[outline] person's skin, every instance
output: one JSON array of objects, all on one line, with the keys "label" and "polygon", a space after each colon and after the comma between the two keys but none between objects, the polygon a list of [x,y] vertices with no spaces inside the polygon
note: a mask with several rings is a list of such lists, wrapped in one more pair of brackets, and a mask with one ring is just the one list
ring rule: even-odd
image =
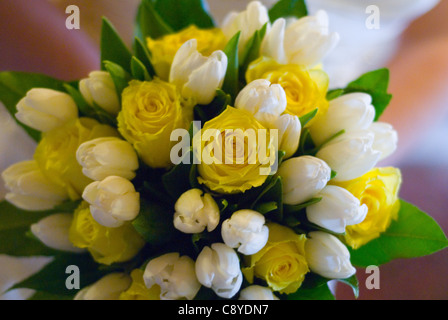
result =
[{"label": "person's skin", "polygon": [[45,0],[0,0],[0,71],[25,71],[45,74],[68,81],[78,79],[86,76],[88,72],[99,67],[99,58],[97,46],[89,37],[79,30],[69,30],[64,26],[67,16],[62,13]]},{"label": "person's skin", "polygon": [[[387,164],[399,166],[402,161],[419,150],[418,147],[429,128],[437,126],[448,114],[448,75],[448,1],[441,1],[439,6],[429,14],[414,22],[403,36],[401,46],[395,57],[388,66],[391,72],[390,92],[395,96],[392,102],[380,120],[393,124],[399,134],[399,149],[393,157],[387,160]],[[9,70],[45,73],[62,79],[72,80],[84,77],[91,71],[99,68],[99,54],[98,43],[90,40],[98,37],[87,37],[80,31],[70,31],[65,28],[66,15],[60,10],[56,10],[44,0],[0,0],[0,71]],[[448,256],[445,251],[426,258],[396,261],[381,268],[381,290],[366,291],[363,282],[366,276],[363,270],[358,270],[362,298],[369,299],[424,298],[443,299],[448,298],[448,278],[446,274],[448,263]],[[403,170],[404,180],[403,191],[409,202],[421,197],[423,206],[428,200],[444,204],[430,188],[422,189],[421,185],[442,186],[448,178],[447,174],[429,173],[425,171]],[[354,296],[347,288],[339,287],[338,298],[350,299]],[[447,217],[438,216],[436,220],[440,222],[444,230],[448,229]]]},{"label": "person's skin", "polygon": [[418,144],[429,138],[425,134],[429,128],[438,127],[448,116],[448,41],[448,1],[441,1],[437,7],[426,15],[415,21],[403,35],[401,45],[398,52],[388,66],[391,78],[390,85],[390,91],[394,97],[380,120],[392,124],[399,133],[399,147],[396,153],[386,162],[397,165],[418,150]]}]

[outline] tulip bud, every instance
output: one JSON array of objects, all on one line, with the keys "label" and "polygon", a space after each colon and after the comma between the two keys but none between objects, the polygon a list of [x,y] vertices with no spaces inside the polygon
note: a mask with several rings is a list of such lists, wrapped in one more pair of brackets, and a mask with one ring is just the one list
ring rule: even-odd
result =
[{"label": "tulip bud", "polygon": [[382,153],[373,149],[373,145],[375,136],[373,132],[365,131],[354,131],[343,134],[323,146],[315,156],[325,161],[337,174],[333,181],[348,181],[360,177],[372,169],[378,162]]},{"label": "tulip bud", "polygon": [[350,261],[350,254],[347,248],[334,236],[324,232],[310,232],[307,240],[305,244],[306,258],[310,270],[315,273],[329,279],[345,279],[350,277],[356,273],[356,269],[352,265]]},{"label": "tulip bud", "polygon": [[78,163],[82,166],[82,171],[84,175],[93,180],[100,181],[110,176],[118,176],[126,179],[131,180],[136,176],[135,172],[139,166],[138,157],[131,144],[124,140],[113,137],[108,137],[104,138],[99,138],[84,143],[79,146],[76,155]]},{"label": "tulip bud", "polygon": [[223,84],[227,69],[228,59],[225,53],[219,50],[212,53],[210,57],[206,57],[197,51],[197,39],[191,39],[182,45],[175,55],[171,68],[170,75],[170,82],[174,84],[180,89],[183,96],[187,98],[192,98],[199,104],[205,105],[211,103],[216,94],[216,90],[221,88]]},{"label": "tulip bud", "polygon": [[175,205],[174,224],[175,228],[185,233],[202,233],[207,227],[208,233],[212,231],[219,225],[220,213],[219,208],[215,201],[210,194],[206,193],[205,194],[199,189],[191,189],[180,196]]},{"label": "tulip bud", "polygon": [[193,260],[187,256],[179,257],[179,253],[168,253],[152,260],[147,265],[143,276],[146,287],[149,289],[155,285],[160,286],[160,300],[176,300],[185,299],[192,300],[198,292],[201,286],[196,277],[195,270],[195,265]]},{"label": "tulip bud", "polygon": [[332,137],[339,132],[343,130],[347,132],[355,130],[366,130],[373,123],[375,116],[375,109],[372,104],[372,99],[370,95],[363,93],[354,93],[344,95],[331,101],[330,102],[328,112],[317,119],[310,128],[310,132],[314,143],[320,145]]},{"label": "tulip bud", "polygon": [[232,214],[231,218],[224,221],[222,225],[221,233],[225,244],[231,248],[237,248],[239,252],[245,255],[252,255],[258,252],[266,245],[269,235],[269,230],[265,223],[265,217],[261,214],[252,210],[241,210]]},{"label": "tulip bud", "polygon": [[375,122],[367,129],[375,134],[375,136],[373,145],[373,149],[381,152],[381,156],[379,160],[383,160],[391,155],[396,151],[398,143],[398,134],[396,130],[394,130],[393,126],[387,123],[379,122]]},{"label": "tulip bud", "polygon": [[296,64],[305,67],[312,67],[320,63],[336,46],[340,38],[338,33],[330,33],[329,28],[329,18],[325,11],[320,10],[313,16],[309,16],[296,20],[290,24],[282,18],[276,20],[273,25],[271,31],[267,33],[262,45],[261,51],[262,55],[272,58],[281,64]]},{"label": "tulip bud", "polygon": [[243,280],[238,256],[234,250],[226,245],[221,243],[214,243],[209,247],[205,247],[201,252],[197,258],[195,267],[196,271],[196,275],[200,283],[204,286],[211,289],[220,297],[228,299],[233,298],[240,289]]},{"label": "tulip bud", "polygon": [[344,233],[346,226],[358,224],[364,220],[368,212],[368,208],[365,204],[361,205],[360,200],[353,196],[350,192],[343,188],[329,185],[324,188],[317,196],[322,197],[321,201],[306,208],[307,217],[309,221],[319,226],[336,233]]},{"label": "tulip bud", "polygon": [[237,97],[235,103],[236,108],[245,110],[254,115],[256,119],[262,122],[266,116],[273,116],[276,118],[280,116],[286,109],[287,102],[285,90],[278,84],[271,84],[268,80],[260,79],[250,83],[244,88],[241,91]]},{"label": "tulip bud", "polygon": [[48,132],[78,117],[78,109],[76,104],[70,95],[62,92],[44,88],[34,88],[27,92],[26,96],[17,103],[17,109],[16,118],[25,125],[42,132]]},{"label": "tulip bud", "polygon": [[279,300],[279,298],[274,295],[272,291],[268,288],[256,285],[251,285],[253,286],[246,287],[245,289],[241,290],[239,300]]},{"label": "tulip bud", "polygon": [[103,109],[107,112],[113,115],[117,115],[120,109],[120,104],[118,95],[116,90],[115,85],[111,76],[108,72],[102,71],[94,71],[90,73],[88,78],[82,79],[79,83],[79,88],[81,93],[86,101],[90,106],[95,104]]},{"label": "tulip bud", "polygon": [[239,42],[239,51],[240,55],[243,53],[247,43],[257,30],[259,30],[267,23],[269,23],[269,16],[267,8],[259,1],[251,1],[248,5],[245,11],[239,12],[230,12],[225,18],[222,24],[222,31],[229,40],[237,33],[241,31]]},{"label": "tulip bud", "polygon": [[285,204],[291,205],[295,205],[303,203],[312,198],[322,190],[327,184],[331,177],[331,169],[323,160],[309,156],[303,156],[301,157],[292,158],[282,163],[278,171],[278,175],[282,177],[283,181],[283,200]]},{"label": "tulip bud", "polygon": [[85,188],[82,198],[90,204],[90,210],[93,217],[98,223],[106,227],[113,228],[120,227],[127,221],[133,220],[139,215],[140,205],[139,193],[136,192],[133,184],[128,180],[121,177],[111,176],[102,181],[93,182]]},{"label": "tulip bud", "polygon": [[11,166],[2,173],[2,177],[5,183],[5,187],[9,190],[5,197],[6,200],[19,208],[24,210],[37,211],[53,209],[57,205],[61,204],[68,196],[65,191],[58,186],[54,184],[47,178],[44,175],[39,168],[35,160],[31,161],[26,161],[17,163]]},{"label": "tulip bud", "polygon": [[288,114],[284,114],[274,120],[264,125],[270,129],[277,129],[279,137],[279,149],[285,152],[284,160],[293,156],[296,152],[299,146],[302,126],[301,125],[300,119],[296,116]]},{"label": "tulip bud", "polygon": [[31,226],[31,231],[35,237],[36,237],[45,245],[50,248],[57,250],[78,253],[86,251],[78,248],[73,245],[69,239],[69,230],[73,220],[73,214],[55,214],[42,219],[38,222],[32,225]]},{"label": "tulip bud", "polygon": [[100,279],[100,280],[78,292],[74,299],[75,300],[119,300],[120,294],[128,289],[132,281],[131,277],[126,274],[122,273],[111,273]]}]

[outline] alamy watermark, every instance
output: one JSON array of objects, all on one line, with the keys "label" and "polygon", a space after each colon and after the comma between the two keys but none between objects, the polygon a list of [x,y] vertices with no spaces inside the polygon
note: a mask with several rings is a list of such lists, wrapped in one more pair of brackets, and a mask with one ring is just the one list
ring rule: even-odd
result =
[{"label": "alamy watermark", "polygon": [[66,9],[65,13],[70,15],[66,18],[66,28],[69,30],[79,30],[80,28],[80,10],[78,6],[74,5],[68,5]]},{"label": "alamy watermark", "polygon": [[365,23],[366,28],[370,30],[379,30],[381,26],[381,17],[380,8],[376,5],[369,5],[366,9],[365,13],[369,15],[366,20]]}]

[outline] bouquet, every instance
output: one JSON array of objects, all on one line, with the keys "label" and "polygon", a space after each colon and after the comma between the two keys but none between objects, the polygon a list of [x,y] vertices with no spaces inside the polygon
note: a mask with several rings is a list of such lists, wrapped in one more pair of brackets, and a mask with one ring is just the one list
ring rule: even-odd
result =
[{"label": "bouquet", "polygon": [[255,0],[244,11],[230,13],[221,26],[217,28],[203,0],[143,0],[137,13],[135,40],[131,48],[127,46],[107,19],[103,19],[101,42],[101,66],[82,80],[67,82],[37,74],[6,72],[0,73],[0,99],[38,145],[32,160],[14,164],[2,173],[8,192],[0,210],[0,253],[16,256],[50,256],[53,260],[40,271],[13,287],[35,289],[34,299],[204,300],[209,299],[271,300],[334,299],[328,283],[334,280],[350,285],[356,295],[360,291],[355,267],[379,266],[394,259],[420,257],[444,249],[448,242],[442,230],[430,216],[400,198],[401,173],[398,168],[377,166],[379,162],[392,154],[397,146],[397,134],[392,126],[378,120],[392,98],[388,90],[389,73],[386,68],[369,72],[340,89],[329,89],[330,80],[322,63],[339,41],[339,35],[330,28],[327,14],[323,11],[309,15],[304,1],[280,0],[270,10]]}]

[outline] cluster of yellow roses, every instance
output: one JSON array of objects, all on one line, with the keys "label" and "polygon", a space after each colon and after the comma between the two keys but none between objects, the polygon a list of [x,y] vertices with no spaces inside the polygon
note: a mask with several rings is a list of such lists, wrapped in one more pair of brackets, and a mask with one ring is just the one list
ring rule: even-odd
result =
[{"label": "cluster of yellow roses", "polygon": [[[155,169],[169,170],[173,166],[170,156],[175,142],[171,141],[171,133],[176,129],[188,129],[194,117],[193,109],[196,104],[205,105],[212,102],[216,89],[221,88],[226,74],[227,60],[221,53],[235,32],[240,30],[240,55],[250,35],[267,23],[267,15],[261,4],[254,2],[249,5],[247,10],[229,18],[221,29],[201,29],[191,26],[179,32],[156,39],[147,38],[147,44],[157,77],[149,81],[131,80],[120,97],[101,101],[102,96],[114,96],[110,78],[105,71],[79,84],[86,101],[97,104],[117,119],[117,128],[100,123],[94,119],[60,115],[37,107],[38,103],[29,94],[19,110],[18,118],[27,125],[44,131],[34,157],[39,173],[40,182],[45,181],[49,192],[35,192],[23,170],[16,167],[2,174],[10,191],[7,199],[21,208],[33,210],[38,198],[49,200],[37,209],[47,209],[65,200],[84,200],[75,212],[69,228],[69,240],[76,248],[87,249],[97,262],[108,265],[132,259],[146,244],[130,223],[139,212],[135,203],[136,191],[130,184],[138,167],[137,156],[145,165]],[[367,207],[362,218],[343,226],[345,243],[355,249],[378,237],[397,216],[399,208],[398,195],[401,179],[398,168],[374,168],[381,155],[381,146],[375,146],[375,137],[368,133],[366,142],[357,135],[357,130],[365,130],[374,119],[358,120],[369,115],[371,100],[364,104],[358,96],[331,101],[326,100],[330,80],[320,64],[309,57],[323,58],[333,47],[338,38],[327,30],[325,21],[307,36],[298,37],[326,18],[321,12],[315,17],[307,17],[287,24],[283,18],[268,27],[266,40],[261,47],[260,57],[250,63],[244,76],[245,83],[238,96],[233,98],[234,106],[226,106],[224,111],[203,125],[202,132],[209,128],[218,130],[223,136],[222,149],[229,144],[232,151],[235,136],[225,137],[225,130],[276,129],[279,134],[277,146],[269,138],[265,147],[271,155],[281,150],[285,152],[284,162],[276,174],[267,162],[248,163],[248,155],[262,147],[258,144],[244,143],[243,161],[239,163],[199,164],[197,181],[204,189],[197,195],[188,195],[189,204],[175,206],[178,228],[197,230],[197,223],[212,230],[217,227],[216,216],[217,206],[206,195],[224,198],[228,195],[244,197],[247,191],[262,186],[273,173],[282,177],[285,205],[298,205],[318,196],[326,186],[341,187],[357,199],[356,210]],[[265,222],[263,217],[259,229],[250,231],[261,235],[261,225],[269,230],[262,247],[245,254],[241,264],[237,260],[237,271],[226,276],[215,272],[215,280],[207,279],[203,266],[213,255],[219,261],[227,250],[217,246],[201,254],[196,265],[196,274],[201,284],[215,290],[219,296],[231,298],[239,290],[224,283],[230,278],[241,284],[241,271],[250,284],[257,278],[263,280],[272,291],[289,294],[297,291],[310,270],[319,274],[319,259],[310,254],[318,241],[326,242],[326,238],[316,234],[316,241],[311,242],[305,234],[297,234],[293,229],[275,222]],[[176,296],[162,285],[164,275],[156,275],[154,263],[145,270],[136,270],[119,285],[124,287],[115,298],[134,299],[182,298],[191,296],[181,290],[178,278]],[[329,128],[332,112],[346,108],[355,108],[345,114],[348,119],[362,109],[352,133],[346,126],[341,138],[331,139],[338,130],[325,135],[319,127]],[[316,157],[302,166],[303,155],[297,154],[303,128],[309,130],[313,138],[324,140]],[[245,223],[235,217],[224,236],[236,237],[249,231],[240,226]],[[347,151],[348,157],[336,158],[326,149],[327,142]],[[181,257],[157,261],[159,267],[176,266]],[[60,124],[43,130],[39,121],[50,117]],[[350,145],[363,144],[360,149],[371,148],[368,160],[358,158],[364,154]],[[255,226],[260,216],[250,212],[246,227]],[[302,126],[300,119],[318,109],[312,120]],[[330,179],[331,168],[346,179]],[[354,158],[353,165],[363,167],[353,174],[350,156]],[[201,151],[207,148],[208,140],[201,140]],[[332,242],[336,252],[347,253]],[[267,175],[260,175],[260,168],[267,169]],[[171,273],[165,281],[175,281]],[[189,287],[199,290],[194,281]],[[332,219],[344,220],[349,218],[339,216]],[[84,297],[89,292],[84,291],[77,298]],[[320,220],[327,224],[332,217]],[[357,125],[363,120],[369,125]],[[37,110],[32,116],[29,109]],[[312,188],[311,194],[302,198]],[[209,86],[213,93],[210,100]]]}]

